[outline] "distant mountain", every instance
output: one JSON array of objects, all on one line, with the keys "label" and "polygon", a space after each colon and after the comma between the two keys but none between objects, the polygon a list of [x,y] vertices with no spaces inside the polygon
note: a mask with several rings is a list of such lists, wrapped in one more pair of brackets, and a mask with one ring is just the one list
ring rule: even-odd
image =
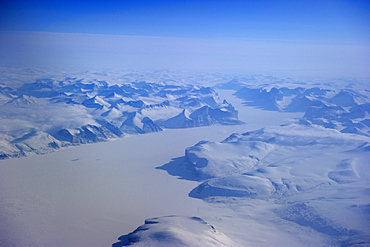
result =
[{"label": "distant mountain", "polygon": [[[86,78],[79,77],[47,78],[37,79],[31,83],[26,83],[15,88],[0,86],[0,103],[3,125],[2,135],[0,145],[4,157],[10,157],[28,154],[33,152],[22,152],[19,145],[12,144],[13,140],[18,138],[18,133],[28,133],[35,129],[39,133],[45,133],[59,141],[59,146],[64,146],[103,141],[124,136],[128,134],[141,134],[161,131],[167,128],[189,128],[213,125],[234,125],[244,123],[238,119],[238,111],[226,101],[222,101],[214,89],[210,87],[184,83],[174,80],[162,80],[157,82],[142,80],[139,74],[128,74],[122,78],[100,79],[94,79],[95,75],[86,74]],[[244,100],[245,105],[253,106],[266,110],[305,113],[298,123],[306,125],[318,125],[348,133],[363,135],[370,135],[369,96],[370,92],[365,90],[359,91],[354,88],[348,88],[340,90],[315,86],[307,88],[300,86],[289,86],[289,80],[282,80],[275,77],[257,76],[241,77],[216,86],[215,88],[224,88],[236,90],[235,95]],[[284,86],[278,87],[279,82]]]},{"label": "distant mountain", "polygon": [[317,87],[305,88],[301,87],[289,88],[285,87],[257,88],[250,86],[248,87],[244,85],[237,90],[234,95],[244,100],[244,105],[253,106],[266,110],[290,112],[304,112],[304,116],[298,122],[305,125],[319,125],[327,128],[336,129],[344,133],[349,133],[370,136],[370,131],[369,124],[370,118],[369,109],[370,99],[368,95],[351,89],[334,90]]},{"label": "distant mountain", "polygon": [[15,98],[16,98],[16,97],[15,93],[13,89],[9,87],[4,87],[0,86],[0,104],[2,104],[7,102]]},{"label": "distant mountain", "polygon": [[356,91],[345,89],[347,90],[342,90],[331,98],[331,101],[335,104],[344,107],[351,106],[355,106],[361,104],[363,104],[369,101],[368,97],[359,93],[355,92]]},{"label": "distant mountain", "polygon": [[174,117],[164,121],[157,122],[167,128],[189,128],[194,127],[207,126],[216,124],[225,125],[232,125],[243,124],[243,122],[238,119],[238,112],[229,104],[224,102],[224,107],[215,109],[208,106],[204,106],[196,110],[190,114],[183,110],[181,113]]},{"label": "distant mountain", "polygon": [[[244,76],[234,76],[234,78],[226,82],[219,83],[213,87],[216,89],[221,89],[234,90],[236,91],[240,89],[245,87],[249,88],[254,87],[258,87],[270,85],[282,85],[291,82],[291,79],[288,78],[284,79],[273,76],[259,75],[251,75],[247,76],[243,75]],[[297,82],[294,83],[297,84]]]},{"label": "distant mountain", "polygon": [[[24,84],[15,89],[4,87],[0,88],[3,117],[4,121],[17,123],[7,131],[0,143],[2,158],[22,156],[34,153],[51,151],[64,146],[98,142],[121,137],[127,134],[141,134],[162,131],[166,128],[189,128],[217,124],[226,125],[241,124],[237,112],[231,104],[221,100],[213,88],[175,82],[160,82],[156,83],[136,80],[119,84],[104,80],[73,77],[66,77],[62,79],[56,79],[50,78],[38,79],[34,82]],[[19,136],[15,133],[23,132],[28,133],[34,130],[39,134],[50,137],[50,142],[44,141],[37,144],[29,143],[34,139],[29,139],[26,146],[22,141],[14,142]],[[62,111],[62,115],[58,114]]]},{"label": "distant mountain", "polygon": [[37,104],[33,97],[32,96],[22,95],[18,97],[10,100],[7,102],[6,103],[7,107],[11,106],[15,108],[26,108],[31,106],[35,104]]},{"label": "distant mountain", "polygon": [[358,105],[354,105],[351,107],[342,107],[338,105],[311,106],[306,112],[301,120],[301,123],[308,124],[320,125],[326,128],[336,129],[344,133],[350,133],[368,136],[370,136],[369,115],[370,117],[370,102],[365,104]]},{"label": "distant mountain", "polygon": [[270,89],[262,88],[251,88],[243,87],[235,92],[236,96],[244,100],[246,105],[255,106],[267,110],[279,111],[298,112],[305,112],[311,105],[315,105],[322,104],[330,99],[325,96],[333,91],[316,87],[307,89],[301,87],[297,87],[292,89],[285,87],[278,88],[274,87]]}]

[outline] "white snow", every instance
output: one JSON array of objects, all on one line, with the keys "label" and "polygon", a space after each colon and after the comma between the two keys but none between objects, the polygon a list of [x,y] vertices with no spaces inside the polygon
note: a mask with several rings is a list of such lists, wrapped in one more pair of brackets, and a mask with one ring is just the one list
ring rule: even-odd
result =
[{"label": "white snow", "polygon": [[235,175],[251,170],[258,161],[262,159],[274,148],[273,145],[257,141],[245,142],[232,142],[224,143],[204,141],[186,149],[186,161],[189,169],[192,170],[196,177],[201,180],[207,178]]},{"label": "white snow", "polygon": [[[242,125],[225,126],[221,125],[184,129],[173,129],[142,135],[131,135],[113,141],[63,148],[57,152],[0,161],[0,246],[93,246],[124,246],[129,243],[135,246],[351,246],[367,246],[370,242],[369,232],[370,202],[369,136],[350,133],[345,133],[316,124],[303,125],[296,122],[305,113],[269,111],[244,106],[242,100],[232,96],[233,90],[218,90],[219,96],[232,104],[239,113],[239,119],[247,123]],[[72,108],[64,103],[45,105],[43,99],[31,98],[43,104],[34,107],[32,122],[28,117],[24,108],[20,108],[13,122],[17,127],[11,126],[11,119],[2,118],[1,137],[4,146],[11,142],[22,145],[26,148],[42,150],[44,143],[60,143],[46,133],[37,131],[51,128],[44,119],[36,121],[44,111],[46,119],[50,118],[72,131],[76,131],[76,123],[67,123],[68,113],[80,123],[94,123],[95,116],[81,107]],[[136,113],[132,122],[141,127],[143,117],[177,116],[176,108],[153,106]],[[109,120],[125,118],[118,106],[106,114]],[[138,75],[128,74],[116,81],[132,80]],[[1,110],[8,116],[12,116],[11,108]],[[189,114],[185,111],[179,120],[189,119]],[[346,105],[359,101],[352,101],[346,93]],[[152,104],[160,104],[164,100],[153,99]],[[93,111],[99,116],[108,109]],[[369,119],[365,109],[365,115],[357,121]],[[264,77],[254,77],[262,82]],[[321,116],[325,122],[328,116]],[[52,111],[60,113],[57,117]]]},{"label": "white snow", "polygon": [[224,176],[220,178],[214,178],[207,181],[203,183],[189,193],[191,197],[199,198],[203,199],[203,198],[220,196],[229,197],[246,197],[256,199],[266,199],[272,196],[275,191],[275,189],[273,185],[269,179],[263,178],[256,176],[242,175],[237,176]]},{"label": "white snow", "polygon": [[157,107],[145,108],[141,110],[141,114],[148,117],[154,121],[168,119],[174,117],[179,114],[182,110],[176,107],[172,106],[165,106],[163,107]]},{"label": "white snow", "polygon": [[234,246],[235,243],[225,235],[217,230],[210,224],[198,217],[165,216],[166,217],[153,218],[145,220],[145,224],[137,228],[134,232],[120,237],[120,241],[111,246],[115,247],[131,245],[146,247],[145,246],[161,247],[186,246],[202,247],[206,246],[225,247],[229,247]]},{"label": "white snow", "polygon": [[[163,215],[180,215],[199,216],[210,207],[199,200],[186,196],[199,183],[190,181],[179,180],[155,168],[169,162],[172,158],[182,156],[186,148],[197,143],[200,139],[212,141],[221,140],[235,131],[240,132],[252,130],[253,126],[239,125],[237,126],[214,126],[189,129],[167,130],[163,132],[131,136],[109,142],[78,146],[60,150],[54,153],[0,161],[1,217],[6,224],[1,224],[1,231],[13,225],[6,236],[1,236],[1,241],[15,242],[19,246],[27,245],[31,242],[41,246],[105,246],[114,243],[119,236],[130,232],[142,223],[145,219]],[[273,121],[283,123],[286,115],[278,113]],[[11,215],[17,216],[15,221]]]}]

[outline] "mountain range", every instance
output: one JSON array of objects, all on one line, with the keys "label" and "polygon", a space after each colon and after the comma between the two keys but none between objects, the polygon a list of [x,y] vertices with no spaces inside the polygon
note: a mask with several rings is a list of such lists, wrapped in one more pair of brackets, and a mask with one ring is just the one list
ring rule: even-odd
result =
[{"label": "mountain range", "polygon": [[225,100],[221,100],[212,88],[189,84],[179,85],[178,83],[137,81],[119,84],[103,80],[66,77],[62,79],[38,79],[34,82],[24,84],[16,88],[6,87],[0,87],[0,100],[3,123],[13,122],[18,124],[9,125],[1,132],[0,153],[0,159],[24,156],[34,153],[45,153],[65,146],[98,142],[122,137],[128,134],[141,134],[162,131],[166,128],[189,128],[219,124],[224,125],[242,124],[234,107]]}]

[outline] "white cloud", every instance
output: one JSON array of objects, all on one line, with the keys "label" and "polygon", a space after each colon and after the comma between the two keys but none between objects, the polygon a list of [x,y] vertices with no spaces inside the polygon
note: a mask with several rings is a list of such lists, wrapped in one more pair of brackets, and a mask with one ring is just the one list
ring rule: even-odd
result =
[{"label": "white cloud", "polygon": [[[70,105],[59,103],[53,103],[43,102],[42,104],[24,108],[7,107],[7,105],[3,105],[1,111],[2,119],[0,119],[0,132],[9,133],[32,129],[34,128],[41,131],[51,132],[63,128],[77,128],[87,124],[95,124],[95,122],[84,107],[79,105]],[[43,99],[36,99],[40,101]]]}]

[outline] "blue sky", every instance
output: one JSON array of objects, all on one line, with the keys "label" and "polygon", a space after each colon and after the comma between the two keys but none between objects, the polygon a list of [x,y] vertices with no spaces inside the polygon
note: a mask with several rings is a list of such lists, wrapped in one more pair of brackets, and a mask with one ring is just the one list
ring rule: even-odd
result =
[{"label": "blue sky", "polygon": [[1,11],[1,18],[0,26],[1,30],[86,33],[151,36],[205,38],[235,38],[308,40],[313,41],[366,42],[370,41],[370,1],[312,0],[299,0],[289,1],[283,0],[261,1],[237,1],[233,0],[213,1],[192,0],[184,1],[132,1],[128,0],[116,1],[96,1],[66,0],[62,1],[52,0],[37,1],[33,0],[2,0],[0,5]]},{"label": "blue sky", "polygon": [[[0,5],[0,29],[3,33],[2,47],[9,46],[5,59],[15,63],[16,59],[27,61],[36,54],[40,56],[35,60],[51,61],[54,54],[60,61],[76,61],[72,54],[79,54],[81,64],[99,58],[101,64],[111,64],[107,61],[122,62],[122,66],[129,65],[126,60],[131,59],[132,67],[171,67],[183,69],[194,67],[208,69],[235,68],[240,69],[245,68],[265,70],[316,70],[339,71],[346,67],[346,61],[351,60],[347,67],[349,73],[353,67],[353,73],[360,73],[365,65],[369,65],[370,24],[370,2],[357,0],[324,0],[320,1],[310,0],[241,1],[233,0],[225,1],[179,0],[165,1],[116,1],[22,0],[1,0]],[[12,48],[16,54],[10,54]]]}]

